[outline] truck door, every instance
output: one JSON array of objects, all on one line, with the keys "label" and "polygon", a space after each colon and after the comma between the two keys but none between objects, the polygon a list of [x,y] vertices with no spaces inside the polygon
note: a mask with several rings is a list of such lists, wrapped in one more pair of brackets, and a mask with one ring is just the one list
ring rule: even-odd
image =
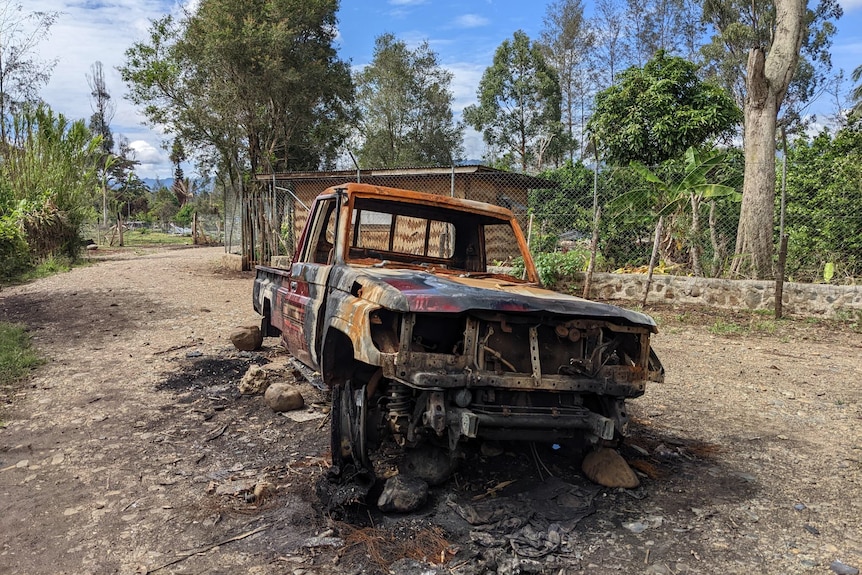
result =
[{"label": "truck door", "polygon": [[329,198],[319,198],[314,204],[304,237],[305,241],[291,267],[291,273],[286,285],[279,289],[285,291],[283,308],[284,320],[284,338],[289,350],[298,360],[314,369],[319,368],[315,344],[317,340],[320,321],[319,315],[325,303],[327,282],[332,265],[336,228],[336,219],[338,204],[337,198],[333,196]]}]

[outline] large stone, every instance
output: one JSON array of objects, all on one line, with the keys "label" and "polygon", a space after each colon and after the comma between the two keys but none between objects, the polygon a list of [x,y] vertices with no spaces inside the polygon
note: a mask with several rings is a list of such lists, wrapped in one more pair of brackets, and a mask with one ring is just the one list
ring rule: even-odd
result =
[{"label": "large stone", "polygon": [[239,384],[238,388],[241,394],[246,395],[254,395],[263,393],[269,387],[268,373],[258,365],[252,363],[242,378]]},{"label": "large stone", "polygon": [[304,405],[304,399],[298,389],[285,383],[274,383],[267,388],[264,397],[266,404],[274,411],[279,412],[283,412],[301,409]]},{"label": "large stone", "polygon": [[620,487],[630,489],[638,487],[639,481],[635,473],[624,459],[615,450],[608,448],[599,448],[586,456],[582,464],[582,470],[589,479],[602,486],[614,488]]},{"label": "large stone", "polygon": [[399,474],[388,479],[378,500],[378,508],[384,512],[398,512],[405,513],[413,511],[421,507],[427,500],[429,489],[428,485],[424,480],[414,477],[407,477]]},{"label": "large stone", "polygon": [[247,325],[237,327],[231,332],[230,337],[232,344],[238,349],[242,351],[254,351],[261,347],[264,338],[258,325]]}]

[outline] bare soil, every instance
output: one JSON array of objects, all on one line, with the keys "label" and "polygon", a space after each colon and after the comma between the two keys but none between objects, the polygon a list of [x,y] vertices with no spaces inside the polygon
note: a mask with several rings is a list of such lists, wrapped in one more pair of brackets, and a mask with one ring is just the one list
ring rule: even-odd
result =
[{"label": "bare soil", "polygon": [[0,320],[25,323],[46,363],[20,388],[3,391],[0,412],[0,574],[334,573],[824,573],[862,565],[862,338],[857,324],[799,319],[774,323],[760,316],[693,309],[653,309],[662,330],[653,342],[667,370],[667,382],[651,386],[630,408],[634,421],[630,439],[620,450],[641,476],[641,487],[632,491],[601,488],[581,477],[577,453],[549,446],[508,444],[470,451],[451,481],[433,489],[429,503],[419,513],[384,516],[375,510],[358,508],[352,516],[330,515],[321,507],[314,487],[329,468],[327,397],[306,382],[298,382],[308,407],[292,419],[268,410],[260,396],[240,396],[236,385],[251,363],[265,366],[273,380],[295,381],[294,370],[276,339],[268,338],[262,351],[242,354],[230,346],[229,333],[236,326],[256,319],[251,306],[252,274],[227,273],[216,266],[221,247],[100,252],[92,266],[0,291]]}]

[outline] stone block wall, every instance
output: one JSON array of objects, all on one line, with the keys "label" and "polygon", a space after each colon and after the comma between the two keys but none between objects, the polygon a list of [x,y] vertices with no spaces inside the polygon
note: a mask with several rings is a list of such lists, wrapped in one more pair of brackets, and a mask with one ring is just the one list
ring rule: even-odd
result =
[{"label": "stone block wall", "polygon": [[[775,309],[775,281],[732,280],[664,275],[654,275],[647,303],[672,303],[701,305],[740,310]],[[788,315],[834,317],[844,314],[862,314],[862,286],[856,285],[842,286],[785,282],[783,289],[783,311]],[[622,274],[600,273],[593,275],[591,298],[603,300],[624,300],[641,302],[647,278],[646,274]],[[583,286],[584,274],[580,274],[579,285]]]},{"label": "stone block wall", "polygon": [[225,253],[220,256],[220,266],[224,269],[237,272],[242,271],[243,263],[242,258],[239,254]]}]

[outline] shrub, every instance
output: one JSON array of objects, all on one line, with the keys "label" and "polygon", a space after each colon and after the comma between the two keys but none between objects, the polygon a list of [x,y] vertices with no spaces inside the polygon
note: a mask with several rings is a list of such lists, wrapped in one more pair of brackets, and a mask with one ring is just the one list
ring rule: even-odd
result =
[{"label": "shrub", "polygon": [[30,266],[30,256],[29,247],[20,230],[14,221],[7,219],[0,219],[0,278],[6,279],[21,273]]},{"label": "shrub", "polygon": [[[584,248],[578,248],[564,252],[550,252],[534,254],[534,260],[540,280],[544,286],[552,288],[559,283],[573,280],[576,273],[580,272],[585,270],[589,261],[589,251]],[[520,277],[524,270],[524,262],[519,258],[513,262],[513,275]]]}]

